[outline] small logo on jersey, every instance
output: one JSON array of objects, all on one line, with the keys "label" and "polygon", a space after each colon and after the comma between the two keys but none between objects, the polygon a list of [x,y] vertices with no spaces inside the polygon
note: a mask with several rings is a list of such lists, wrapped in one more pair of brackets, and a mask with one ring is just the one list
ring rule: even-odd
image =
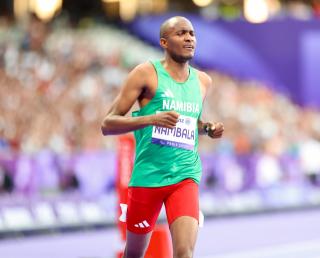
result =
[{"label": "small logo on jersey", "polygon": [[150,227],[150,226],[146,220],[145,220],[140,223],[135,224],[134,226],[138,228],[146,228]]},{"label": "small logo on jersey", "polygon": [[191,120],[188,118],[185,119],[185,124],[188,125],[192,124],[191,123]]},{"label": "small logo on jersey", "polygon": [[162,97],[165,97],[174,98],[174,96],[171,90],[170,89],[166,89],[162,95]]}]

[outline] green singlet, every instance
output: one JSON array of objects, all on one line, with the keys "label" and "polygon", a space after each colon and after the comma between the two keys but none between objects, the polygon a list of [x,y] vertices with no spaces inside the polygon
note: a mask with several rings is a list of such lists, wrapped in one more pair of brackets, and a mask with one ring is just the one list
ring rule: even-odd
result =
[{"label": "green singlet", "polygon": [[136,143],[136,153],[135,162],[129,186],[154,187],[158,187],[175,184],[189,177],[199,184],[202,169],[201,162],[198,152],[198,130],[197,123],[202,110],[202,100],[199,81],[197,71],[189,65],[189,78],[183,83],[176,82],[163,67],[160,61],[151,62],[157,72],[158,84],[155,95],[149,103],[138,111],[133,112],[132,116],[142,116],[156,114],[157,112],[173,110],[180,114],[178,123],[174,129],[170,129],[156,126],[148,126],[134,132]]}]

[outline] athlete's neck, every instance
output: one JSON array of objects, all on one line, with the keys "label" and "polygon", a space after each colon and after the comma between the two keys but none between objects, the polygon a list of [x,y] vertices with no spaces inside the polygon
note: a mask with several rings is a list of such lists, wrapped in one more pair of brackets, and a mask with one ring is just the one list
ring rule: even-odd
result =
[{"label": "athlete's neck", "polygon": [[168,58],[165,58],[163,62],[162,60],[162,64],[163,66],[173,79],[178,82],[184,82],[188,79],[189,75],[189,64],[188,62],[180,63],[177,62],[172,59]]}]

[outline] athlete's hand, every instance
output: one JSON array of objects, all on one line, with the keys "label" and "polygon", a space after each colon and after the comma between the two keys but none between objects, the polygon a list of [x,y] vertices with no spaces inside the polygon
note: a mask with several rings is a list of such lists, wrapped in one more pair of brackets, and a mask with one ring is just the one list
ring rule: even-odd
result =
[{"label": "athlete's hand", "polygon": [[173,111],[167,111],[165,112],[161,112],[156,114],[152,116],[152,125],[162,127],[169,128],[171,129],[175,127],[178,121],[179,115],[177,112]]},{"label": "athlete's hand", "polygon": [[220,122],[215,122],[213,123],[208,123],[207,126],[208,124],[207,131],[208,129],[207,135],[212,138],[221,138],[224,131],[224,127],[222,123]]}]

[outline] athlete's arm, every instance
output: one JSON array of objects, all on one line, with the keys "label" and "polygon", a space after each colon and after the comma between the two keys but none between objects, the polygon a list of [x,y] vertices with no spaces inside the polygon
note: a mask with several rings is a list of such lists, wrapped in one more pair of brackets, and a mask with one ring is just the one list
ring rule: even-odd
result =
[{"label": "athlete's arm", "polygon": [[214,123],[208,122],[204,122],[199,119],[198,122],[198,134],[201,135],[207,135],[212,138],[221,138],[224,131],[224,127],[222,123],[220,122],[212,122]]},{"label": "athlete's arm", "polygon": [[[200,119],[198,119],[198,134],[201,135],[207,135],[212,138],[219,138],[223,135],[224,128],[223,124],[220,122],[204,122]],[[205,100],[207,92],[210,86],[211,88],[212,86],[212,80],[210,76],[204,72],[199,71],[198,73],[200,84],[200,88],[202,96],[203,101]]]},{"label": "athlete's arm", "polygon": [[125,133],[139,129],[151,125],[161,126],[162,127],[172,128],[177,124],[179,114],[173,111],[163,112],[153,115],[134,117],[124,117],[139,97],[142,96],[143,92],[150,84],[150,73],[154,72],[152,64],[148,63],[145,63],[138,66],[130,72],[127,79],[103,120],[101,127],[103,135],[112,135]]}]

